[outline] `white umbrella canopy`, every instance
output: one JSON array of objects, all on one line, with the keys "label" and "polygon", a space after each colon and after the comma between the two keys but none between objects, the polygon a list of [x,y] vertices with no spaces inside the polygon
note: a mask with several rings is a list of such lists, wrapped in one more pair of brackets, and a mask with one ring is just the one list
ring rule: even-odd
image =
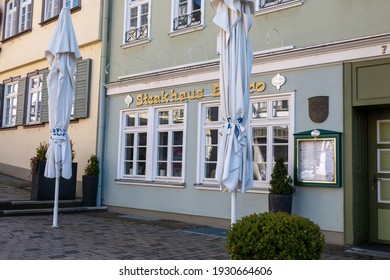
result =
[{"label": "white umbrella canopy", "polygon": [[49,141],[49,147],[46,155],[47,161],[45,171],[45,176],[49,178],[56,178],[55,205],[55,209],[53,226],[57,226],[56,221],[56,210],[58,213],[58,199],[59,177],[61,176],[66,179],[70,179],[72,175],[72,157],[70,140],[67,132],[71,115],[72,106],[75,89],[75,83],[74,78],[77,60],[80,56],[77,40],[74,31],[71,19],[70,10],[65,7],[61,10],[58,21],[47,49],[45,55],[51,67],[47,79],[48,91],[49,123],[51,134]]},{"label": "white umbrella canopy", "polygon": [[253,55],[249,35],[249,31],[252,25],[251,15],[254,7],[253,0],[211,0],[210,3],[216,12],[213,22],[220,27],[220,90],[221,112],[224,123],[225,123],[221,130],[221,144],[219,145],[216,176],[216,179],[220,184],[222,191],[228,191],[232,192],[232,197],[231,214],[232,224],[236,222],[236,192],[244,192],[253,186],[253,168],[251,147],[248,135],[249,97],[250,76],[252,67]]}]

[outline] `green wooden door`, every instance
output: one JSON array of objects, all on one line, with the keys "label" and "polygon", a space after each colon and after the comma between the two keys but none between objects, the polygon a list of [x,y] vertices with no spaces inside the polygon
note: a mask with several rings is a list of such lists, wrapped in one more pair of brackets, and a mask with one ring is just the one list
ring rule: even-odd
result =
[{"label": "green wooden door", "polygon": [[390,111],[373,111],[369,113],[368,124],[369,161],[369,205],[370,213],[369,217],[370,231],[370,242],[374,242],[390,244]]}]

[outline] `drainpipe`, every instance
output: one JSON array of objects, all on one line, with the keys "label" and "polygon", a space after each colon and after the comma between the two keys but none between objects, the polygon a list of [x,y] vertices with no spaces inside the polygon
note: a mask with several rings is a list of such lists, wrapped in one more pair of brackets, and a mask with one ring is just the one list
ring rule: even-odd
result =
[{"label": "drainpipe", "polygon": [[104,158],[104,150],[106,118],[106,89],[104,85],[106,81],[106,77],[105,70],[107,64],[109,49],[108,45],[109,43],[109,27],[111,4],[111,0],[103,0],[103,12],[101,40],[102,40],[101,67],[100,80],[99,103],[98,126],[97,156],[99,160],[100,175],[99,177],[96,206],[102,206],[102,185],[104,174],[103,166]]}]

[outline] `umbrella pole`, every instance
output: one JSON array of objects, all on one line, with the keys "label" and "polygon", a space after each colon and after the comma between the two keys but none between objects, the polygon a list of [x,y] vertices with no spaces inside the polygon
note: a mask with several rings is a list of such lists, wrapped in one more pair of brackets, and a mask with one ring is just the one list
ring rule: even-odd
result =
[{"label": "umbrella pole", "polygon": [[231,226],[233,226],[236,222],[236,207],[237,193],[236,191],[232,191],[231,194]]},{"label": "umbrella pole", "polygon": [[53,226],[51,227],[58,227],[58,209],[59,191],[59,183],[60,179],[57,175],[56,177],[55,184],[55,195],[54,202],[53,219]]}]

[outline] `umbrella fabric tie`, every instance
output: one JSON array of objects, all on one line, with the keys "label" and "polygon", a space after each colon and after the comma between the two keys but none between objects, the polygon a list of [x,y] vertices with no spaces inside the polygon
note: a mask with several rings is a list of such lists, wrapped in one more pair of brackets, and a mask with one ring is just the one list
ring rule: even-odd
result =
[{"label": "umbrella fabric tie", "polygon": [[[241,117],[237,118],[237,120],[236,122],[232,122],[231,118],[229,116],[227,120],[228,122],[227,131],[227,135],[231,134],[230,133],[230,129],[232,128],[232,124],[233,124],[235,128],[234,129],[235,134],[236,138],[239,138],[241,131],[241,134],[243,134],[245,133],[245,129],[243,124],[243,120]],[[220,133],[222,136],[222,131]]]},{"label": "umbrella fabric tie", "polygon": [[52,129],[51,133],[51,137],[54,141],[59,140],[66,140],[67,138],[67,131],[59,128],[56,128]]},{"label": "umbrella fabric tie", "polygon": [[235,127],[235,132],[237,139],[239,136],[240,131],[242,132],[246,131],[245,130],[242,123],[243,120],[240,116],[237,120]]}]

